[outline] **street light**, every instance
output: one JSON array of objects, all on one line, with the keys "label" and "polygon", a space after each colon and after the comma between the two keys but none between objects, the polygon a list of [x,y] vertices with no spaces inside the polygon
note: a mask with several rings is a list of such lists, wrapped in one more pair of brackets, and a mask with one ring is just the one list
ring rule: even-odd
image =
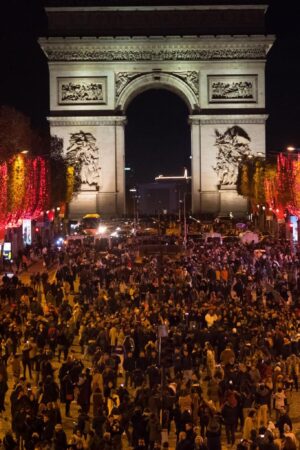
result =
[{"label": "street light", "polygon": [[187,228],[186,211],[186,192],[184,192],[183,205],[184,224],[184,240],[183,242],[185,248],[187,244]]},{"label": "street light", "polygon": [[299,150],[300,152],[300,147],[291,146],[287,146],[285,150],[288,155],[298,155]]},{"label": "street light", "polygon": [[140,197],[137,194],[137,190],[136,188],[132,188],[128,190],[130,191],[128,192],[132,193],[133,203],[133,207],[134,225],[134,229],[136,229],[138,225],[138,202]]}]

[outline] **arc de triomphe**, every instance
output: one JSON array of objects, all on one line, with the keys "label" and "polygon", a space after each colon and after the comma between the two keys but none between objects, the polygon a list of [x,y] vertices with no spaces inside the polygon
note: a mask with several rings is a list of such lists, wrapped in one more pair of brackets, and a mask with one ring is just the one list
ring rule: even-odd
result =
[{"label": "arc de triomphe", "polygon": [[122,6],[115,6],[116,2],[99,0],[98,5],[88,7],[80,0],[66,1],[67,7],[55,7],[55,0],[48,0],[49,37],[40,38],[40,44],[48,59],[50,76],[50,133],[62,140],[64,155],[75,168],[76,175],[81,178],[81,188],[70,204],[70,218],[80,218],[84,214],[98,211],[105,215],[122,215],[125,211],[125,144],[126,108],[134,97],[149,88],[168,89],[182,98],[188,107],[191,134],[192,178],[192,213],[226,214],[230,211],[237,214],[247,211],[246,200],[236,194],[236,181],[238,164],[243,155],[265,154],[265,59],[274,39],[264,35],[263,21],[266,7],[256,0],[255,5],[245,5],[243,1],[211,6],[202,1],[187,3],[174,0],[175,6],[168,1],[135,1],[121,2]]}]

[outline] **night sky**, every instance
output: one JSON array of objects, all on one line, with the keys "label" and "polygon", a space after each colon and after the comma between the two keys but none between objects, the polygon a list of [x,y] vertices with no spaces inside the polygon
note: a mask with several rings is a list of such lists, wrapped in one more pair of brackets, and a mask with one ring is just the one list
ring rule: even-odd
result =
[{"label": "night sky", "polygon": [[[47,22],[40,0],[7,0],[1,7],[0,45],[1,51],[0,90],[0,103],[14,106],[30,116],[34,127],[41,128],[47,127],[46,117],[49,113],[49,104],[48,71],[46,58],[37,43],[37,36],[46,34]],[[128,109],[128,122],[126,134],[126,163],[131,165],[135,170],[137,180],[150,180],[159,173],[178,173],[184,165],[189,164],[190,144],[189,128],[187,124],[188,113],[184,102],[173,94],[162,90],[145,92],[134,99]],[[267,150],[272,152],[281,150],[290,144],[300,147],[300,5],[295,6],[296,1],[286,1],[275,0],[271,5],[266,17],[267,30],[268,34],[277,34],[277,40],[269,54],[266,72],[266,84],[267,112],[270,116],[267,123]]]}]

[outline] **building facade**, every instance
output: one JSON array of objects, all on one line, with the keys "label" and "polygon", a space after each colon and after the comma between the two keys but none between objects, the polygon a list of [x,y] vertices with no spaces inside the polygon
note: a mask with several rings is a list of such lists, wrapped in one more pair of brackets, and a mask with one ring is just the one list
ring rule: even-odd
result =
[{"label": "building facade", "polygon": [[206,2],[202,1],[138,1],[96,0],[89,2],[66,0],[65,6],[56,6],[55,0],[48,0],[49,36],[40,38],[40,44],[49,61],[50,83],[50,133],[62,140],[64,155],[80,179],[81,187],[69,205],[70,218],[78,218],[86,213],[99,212],[107,216],[117,216],[125,213],[125,144],[126,110],[132,99],[147,89],[167,89],[182,97],[188,108],[191,133],[192,179],[191,186],[193,213],[242,214],[247,210],[246,200],[236,193],[236,182],[239,162],[247,155],[265,154],[265,61],[274,39],[264,34],[264,17],[266,6],[259,1]]}]

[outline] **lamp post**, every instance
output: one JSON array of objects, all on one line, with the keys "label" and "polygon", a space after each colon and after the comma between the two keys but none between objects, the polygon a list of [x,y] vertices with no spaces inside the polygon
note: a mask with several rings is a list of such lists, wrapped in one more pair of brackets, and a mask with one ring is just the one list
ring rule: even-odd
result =
[{"label": "lamp post", "polygon": [[182,216],[183,218],[183,243],[186,248],[187,238],[187,226],[186,207],[186,192],[184,192],[183,195],[183,199],[180,199],[179,202],[179,217],[180,233],[181,235],[181,226]]},{"label": "lamp post", "polygon": [[135,231],[138,225],[138,217],[139,219],[138,212],[138,205],[139,197],[137,193],[137,189],[136,188],[132,188],[128,191],[132,193],[133,203],[133,209],[134,227]]},{"label": "lamp post", "polygon": [[187,244],[187,225],[186,208],[186,191],[184,192],[183,205],[183,209],[184,227],[184,238],[183,242],[185,248]]}]

